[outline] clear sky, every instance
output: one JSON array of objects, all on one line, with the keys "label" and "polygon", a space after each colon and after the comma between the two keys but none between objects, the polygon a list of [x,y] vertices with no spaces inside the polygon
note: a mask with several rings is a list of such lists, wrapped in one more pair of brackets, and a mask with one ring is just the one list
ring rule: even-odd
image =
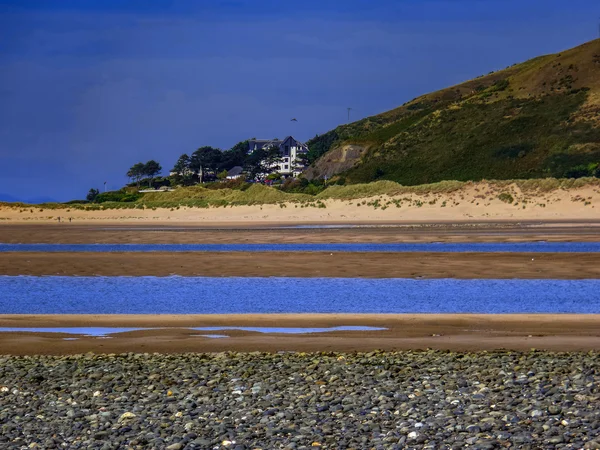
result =
[{"label": "clear sky", "polygon": [[598,37],[599,0],[83,0],[0,0],[0,198],[65,200],[84,197],[90,187],[116,189],[126,182],[125,172],[136,162],[157,159],[168,171],[179,155],[207,144],[225,149],[246,138],[281,138],[291,134],[303,141],[345,122],[349,106],[353,120],[389,110],[421,94],[451,85],[538,55],[560,51]]}]

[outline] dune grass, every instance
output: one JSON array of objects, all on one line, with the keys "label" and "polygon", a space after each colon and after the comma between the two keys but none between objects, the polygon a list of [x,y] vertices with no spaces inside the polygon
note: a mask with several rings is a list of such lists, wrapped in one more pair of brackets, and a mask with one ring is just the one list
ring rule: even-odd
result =
[{"label": "dune grass", "polygon": [[333,185],[316,195],[283,192],[279,189],[262,185],[253,185],[246,190],[222,189],[209,189],[199,186],[180,188],[170,192],[147,193],[135,202],[107,202],[99,204],[87,203],[78,204],[74,203],[64,204],[56,203],[34,204],[0,202],[0,206],[30,212],[45,210],[77,210],[96,211],[114,209],[178,209],[182,207],[207,208],[212,207],[228,207],[244,205],[278,205],[284,208],[286,203],[295,203],[305,207],[313,207],[324,208],[326,200],[347,200],[366,199],[383,196],[394,197],[413,194],[419,196],[437,195],[461,193],[470,188],[481,189],[496,193],[511,192],[516,195],[515,188],[528,195],[545,194],[558,190],[570,190],[587,187],[600,187],[600,178],[558,179],[552,178],[516,180],[490,180],[478,182],[444,181],[429,184],[405,186],[395,182],[384,180],[370,183],[347,185]]}]

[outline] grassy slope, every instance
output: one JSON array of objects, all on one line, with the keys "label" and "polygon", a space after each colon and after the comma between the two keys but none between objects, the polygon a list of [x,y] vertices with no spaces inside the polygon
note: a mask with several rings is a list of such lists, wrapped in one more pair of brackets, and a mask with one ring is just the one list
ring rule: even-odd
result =
[{"label": "grassy slope", "polygon": [[[422,185],[406,186],[392,181],[384,180],[364,184],[338,185],[331,185],[317,195],[287,193],[272,187],[256,185],[244,191],[231,189],[208,189],[198,186],[177,189],[171,192],[149,193],[134,202],[107,202],[100,204],[66,204],[52,203],[33,205],[18,203],[0,202],[0,208],[18,209],[22,212],[52,210],[87,210],[91,211],[115,209],[155,209],[159,208],[176,209],[183,207],[205,208],[210,207],[230,207],[242,205],[278,204],[284,208],[286,203],[295,203],[305,207],[325,208],[324,200],[348,200],[365,199],[383,196],[396,197],[407,194],[423,195],[436,194],[448,194],[460,192],[476,187],[483,189],[493,196],[506,192],[514,192],[515,187],[529,198],[535,198],[554,191],[568,191],[583,188],[600,189],[600,178],[561,179],[547,178],[545,179],[511,180],[492,180],[478,183],[455,181],[445,181]],[[396,203],[391,200],[387,202]]]},{"label": "grassy slope", "polygon": [[[411,185],[448,180],[464,180],[557,177],[565,176],[574,166],[600,162],[600,40],[595,40],[573,49],[554,55],[543,56],[468,82],[420,97],[394,110],[337,128],[309,142],[313,156],[349,144],[360,145],[368,149],[353,168],[341,174],[348,182],[357,183],[385,179]],[[317,177],[327,170],[327,154],[317,160],[308,176]]]}]

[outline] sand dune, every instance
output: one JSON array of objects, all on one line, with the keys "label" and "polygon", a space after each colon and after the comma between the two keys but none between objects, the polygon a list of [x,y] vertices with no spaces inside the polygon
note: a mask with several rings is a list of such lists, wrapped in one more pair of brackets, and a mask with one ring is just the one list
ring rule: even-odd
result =
[{"label": "sand dune", "polygon": [[190,224],[281,223],[332,223],[399,222],[486,220],[508,220],[512,221],[527,220],[569,220],[596,219],[600,217],[600,187],[592,185],[565,190],[559,189],[547,192],[523,192],[515,185],[502,190],[510,194],[514,200],[511,204],[501,200],[498,189],[482,182],[450,193],[404,194],[392,197],[385,195],[353,200],[323,200],[321,207],[298,203],[291,203],[201,208],[182,207],[178,208],[112,209],[86,211],[67,206],[55,210],[39,206],[0,206],[0,223],[48,223],[57,222],[59,217],[68,224],[69,217],[73,222],[124,223],[185,223]]}]

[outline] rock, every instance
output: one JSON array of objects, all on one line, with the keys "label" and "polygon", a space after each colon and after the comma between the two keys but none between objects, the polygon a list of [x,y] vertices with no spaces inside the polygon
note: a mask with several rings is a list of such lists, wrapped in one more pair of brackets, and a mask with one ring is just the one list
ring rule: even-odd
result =
[{"label": "rock", "polygon": [[133,419],[137,417],[134,413],[130,412],[125,412],[119,417],[118,421],[119,423],[123,422],[127,420]]},{"label": "rock", "polygon": [[562,409],[559,406],[555,405],[550,405],[548,408],[548,413],[551,415],[556,415],[560,414]]},{"label": "rock", "polygon": [[175,443],[166,447],[166,450],[181,450],[184,446],[183,444],[179,443]]}]

